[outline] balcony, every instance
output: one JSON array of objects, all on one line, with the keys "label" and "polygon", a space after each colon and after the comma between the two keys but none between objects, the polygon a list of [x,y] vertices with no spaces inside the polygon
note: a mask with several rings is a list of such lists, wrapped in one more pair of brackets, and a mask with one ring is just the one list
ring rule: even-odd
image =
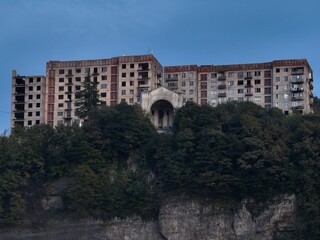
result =
[{"label": "balcony", "polygon": [[147,75],[138,75],[138,78],[139,80],[144,79],[149,79],[149,76]]},{"label": "balcony", "polygon": [[249,92],[251,93],[245,93],[245,96],[253,96],[253,93]]},{"label": "balcony", "polygon": [[226,89],[226,84],[220,84],[222,85],[218,85],[218,89]]},{"label": "balcony", "polygon": [[248,80],[252,79],[252,75],[247,75],[246,74],[245,79]]},{"label": "balcony", "polygon": [[292,109],[296,109],[299,110],[304,109],[304,106],[303,105],[299,105],[297,106],[293,106]]},{"label": "balcony", "polygon": [[291,92],[294,93],[302,92],[305,90],[302,88],[291,88]]},{"label": "balcony", "polygon": [[298,97],[293,97],[292,96],[291,101],[303,101],[304,99],[304,97],[300,96]]},{"label": "balcony", "polygon": [[292,69],[291,74],[294,75],[303,75],[304,73],[304,69],[303,68],[301,69]]},{"label": "balcony", "polygon": [[247,84],[246,83],[245,88],[252,88],[254,86],[251,84]]},{"label": "balcony", "polygon": [[218,93],[218,97],[226,97],[226,93]]},{"label": "balcony", "polygon": [[218,75],[218,80],[226,80],[226,76],[224,75],[220,75],[219,77]]},{"label": "balcony", "polygon": [[299,84],[302,83],[300,84],[304,83],[304,79],[302,77],[296,78],[298,77],[294,78],[294,76],[291,81],[293,83]]},{"label": "balcony", "polygon": [[147,67],[140,67],[142,66],[138,67],[138,71],[149,71],[150,70],[149,66]]}]

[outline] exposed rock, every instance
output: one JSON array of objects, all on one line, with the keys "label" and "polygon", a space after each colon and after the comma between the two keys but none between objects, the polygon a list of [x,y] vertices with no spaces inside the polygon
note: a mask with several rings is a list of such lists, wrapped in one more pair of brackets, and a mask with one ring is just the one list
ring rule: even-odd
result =
[{"label": "exposed rock", "polygon": [[180,197],[170,197],[165,199],[162,203],[157,221],[144,221],[137,217],[124,220],[115,219],[111,221],[106,222],[90,219],[78,221],[66,220],[61,221],[53,220],[48,221],[44,226],[36,229],[30,227],[9,229],[0,229],[0,239],[15,240],[35,240],[42,239],[51,240],[55,239],[82,240],[92,239],[103,240],[198,240],[268,240],[280,235],[290,233],[294,228],[296,209],[296,199],[294,195],[284,195],[276,198],[271,202],[263,206],[259,205],[248,199],[244,200],[240,203],[230,200],[203,200]]}]

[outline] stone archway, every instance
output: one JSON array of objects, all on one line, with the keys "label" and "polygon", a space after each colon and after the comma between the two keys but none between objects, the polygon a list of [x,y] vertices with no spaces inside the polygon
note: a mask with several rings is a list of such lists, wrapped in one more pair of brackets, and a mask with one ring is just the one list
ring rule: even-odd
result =
[{"label": "stone archway", "polygon": [[162,130],[169,129],[172,127],[173,123],[174,110],[173,106],[169,101],[165,100],[158,100],[152,104],[150,109],[151,115],[151,120],[153,124],[156,128],[157,129]]}]

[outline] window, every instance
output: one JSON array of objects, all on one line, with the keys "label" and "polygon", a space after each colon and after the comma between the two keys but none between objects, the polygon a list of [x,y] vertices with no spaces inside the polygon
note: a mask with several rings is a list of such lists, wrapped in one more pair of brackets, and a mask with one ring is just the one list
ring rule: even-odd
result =
[{"label": "window", "polygon": [[59,108],[63,108],[64,104],[63,103],[59,103],[58,106]]},{"label": "window", "polygon": [[33,83],[33,78],[29,78],[29,83]]},{"label": "window", "polygon": [[228,72],[228,77],[234,77],[234,72]]},{"label": "window", "polygon": [[284,99],[287,99],[289,95],[288,94],[284,94]]},{"label": "window", "polygon": [[122,73],[122,78],[126,78],[126,73]]},{"label": "window", "polygon": [[288,81],[288,76],[284,76],[283,80],[286,81]]},{"label": "window", "polygon": [[271,94],[271,88],[265,88],[264,93],[267,94]]},{"label": "window", "polygon": [[130,68],[133,69],[134,68],[134,64],[130,64]]},{"label": "window", "polygon": [[126,86],[126,82],[124,81],[123,80],[121,84],[123,88],[124,87]]},{"label": "window", "polygon": [[216,95],[217,93],[217,91],[215,90],[211,90],[210,93],[212,95]]},{"label": "window", "polygon": [[40,111],[37,111],[36,114],[36,116],[40,116]]},{"label": "window", "polygon": [[271,103],[271,96],[265,96],[265,103]]},{"label": "window", "polygon": [[264,81],[264,85],[267,86],[271,86],[271,79],[265,79]]},{"label": "window", "polygon": [[202,81],[206,81],[207,79],[207,74],[200,74],[200,80]]},{"label": "window", "polygon": [[36,125],[39,125],[40,124],[40,120],[36,120]]},{"label": "window", "polygon": [[76,68],[75,71],[77,73],[81,73],[81,68]]},{"label": "window", "polygon": [[257,84],[261,84],[261,80],[259,79],[255,79],[254,83]]},{"label": "window", "polygon": [[106,97],[107,95],[107,93],[103,92],[105,93],[101,93],[101,97]]},{"label": "window", "polygon": [[186,78],[186,73],[182,73],[182,78]]},{"label": "window", "polygon": [[284,72],[288,72],[290,70],[288,68],[284,68]]},{"label": "window", "polygon": [[32,112],[28,112],[28,117],[31,117],[32,116]]},{"label": "window", "polygon": [[64,125],[64,124],[63,120],[58,120],[57,123],[57,125]]},{"label": "window", "polygon": [[103,80],[107,80],[107,75],[102,75],[101,78]]},{"label": "window", "polygon": [[33,87],[31,86],[29,86],[29,91],[33,91]]},{"label": "window", "polygon": [[255,93],[260,93],[261,92],[261,88],[255,88]]},{"label": "window", "polygon": [[41,82],[41,78],[39,76],[37,79],[37,82]]},{"label": "window", "polygon": [[130,98],[129,101],[130,104],[133,104],[134,102],[134,98]]},{"label": "window", "polygon": [[261,102],[261,97],[259,96],[255,96],[254,101],[257,102]]},{"label": "window", "polygon": [[229,95],[233,95],[234,94],[234,90],[233,89],[229,89],[228,92]]},{"label": "window", "polygon": [[211,81],[210,85],[211,83],[211,87],[213,87],[217,85],[217,83],[213,81]]},{"label": "window", "polygon": [[255,76],[261,76],[261,72],[259,71],[255,71],[254,74],[255,72]]},{"label": "window", "polygon": [[284,85],[283,88],[284,90],[288,90],[288,85]]},{"label": "window", "polygon": [[276,73],[280,73],[280,68],[276,68]]},{"label": "window", "polygon": [[80,85],[76,85],[75,88],[76,91],[80,91],[81,90],[81,86]]},{"label": "window", "polygon": [[238,85],[243,85],[243,80],[238,80],[237,86]]},{"label": "window", "polygon": [[40,103],[36,103],[36,107],[39,108],[40,108]]},{"label": "window", "polygon": [[184,81],[182,81],[181,84],[183,87],[186,86],[186,82]]},{"label": "window", "polygon": [[245,101],[244,100],[244,98],[242,97],[238,97],[238,101],[241,102]]},{"label": "window", "polygon": [[201,91],[201,97],[203,98],[207,97],[207,91]]},{"label": "window", "polygon": [[243,89],[238,89],[238,94],[243,94],[244,90],[243,92]]},{"label": "window", "polygon": [[63,112],[57,112],[57,116],[63,116]]},{"label": "window", "polygon": [[41,90],[41,86],[37,86],[37,91],[40,91]]},{"label": "window", "polygon": [[81,77],[76,77],[75,80],[76,82],[80,82],[81,81]]},{"label": "window", "polygon": [[101,84],[101,89],[106,89],[107,88],[107,84]]},{"label": "window", "polygon": [[130,77],[134,77],[134,72],[130,72]]},{"label": "window", "polygon": [[280,77],[276,77],[276,82],[280,82]]},{"label": "window", "polygon": [[122,69],[126,69],[126,64],[122,64]]},{"label": "window", "polygon": [[216,78],[217,77],[217,73],[211,73],[211,78]]},{"label": "window", "polygon": [[65,70],[63,69],[59,69],[59,74],[64,74]]},{"label": "window", "polygon": [[60,95],[59,94],[58,99],[60,99],[60,100],[64,98],[64,95]]},{"label": "window", "polygon": [[234,81],[229,81],[228,84],[230,86],[234,86]]},{"label": "window", "polygon": [[90,73],[90,68],[85,68],[85,73]]},{"label": "window", "polygon": [[134,81],[130,81],[130,86],[134,86]]},{"label": "window", "polygon": [[194,82],[192,81],[190,81],[189,84],[189,86],[194,86]]},{"label": "window", "polygon": [[33,95],[29,95],[28,97],[30,101],[31,100],[33,99]]},{"label": "window", "polygon": [[29,127],[31,124],[32,126],[32,121],[30,119],[28,122]]},{"label": "window", "polygon": [[280,98],[280,95],[279,94],[275,94],[275,98],[278,99]]},{"label": "window", "polygon": [[134,90],[132,89],[130,89],[130,94],[134,94]]},{"label": "window", "polygon": [[30,102],[28,105],[28,108],[32,108],[33,106],[32,102],[31,104]]},{"label": "window", "polygon": [[280,86],[278,85],[276,85],[276,90],[280,90]]},{"label": "window", "polygon": [[193,90],[189,90],[189,95],[193,95],[194,90],[193,92]]},{"label": "window", "polygon": [[40,93],[39,95],[38,93],[36,96],[36,99],[40,99],[41,97]]},{"label": "window", "polygon": [[126,95],[126,90],[122,90],[121,93],[122,95]]},{"label": "window", "polygon": [[186,90],[181,90],[181,92],[182,94],[186,94]]},{"label": "window", "polygon": [[238,72],[238,78],[242,78],[243,76],[243,72]]},{"label": "window", "polygon": [[59,78],[59,82],[64,82],[64,78]]}]

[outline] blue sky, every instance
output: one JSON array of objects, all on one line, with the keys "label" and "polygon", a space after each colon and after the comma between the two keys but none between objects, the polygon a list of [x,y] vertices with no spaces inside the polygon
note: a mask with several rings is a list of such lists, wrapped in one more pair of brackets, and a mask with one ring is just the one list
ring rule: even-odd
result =
[{"label": "blue sky", "polygon": [[10,128],[11,74],[12,69],[16,69],[19,75],[45,75],[46,62],[52,60],[74,60],[108,58],[115,56],[146,54],[151,51],[156,56],[163,66],[172,65],[197,64],[212,64],[216,65],[264,62],[281,59],[295,59],[306,58],[314,71],[315,95],[319,97],[320,91],[319,79],[320,73],[320,0],[200,0],[196,1],[186,0],[49,0],[0,0],[0,134]]}]

